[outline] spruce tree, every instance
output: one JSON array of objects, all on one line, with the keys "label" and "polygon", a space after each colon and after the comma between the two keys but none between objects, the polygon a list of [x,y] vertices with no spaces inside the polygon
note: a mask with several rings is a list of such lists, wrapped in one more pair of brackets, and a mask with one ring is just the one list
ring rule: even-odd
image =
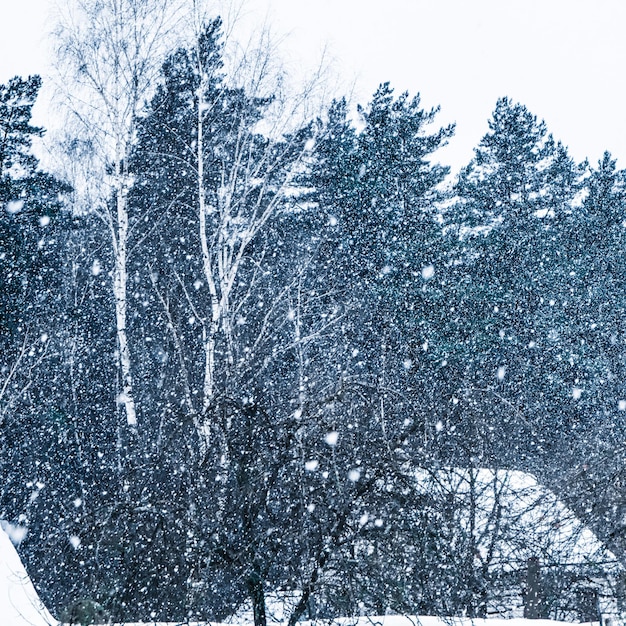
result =
[{"label": "spruce tree", "polygon": [[0,289],[0,327],[5,359],[12,355],[11,344],[28,333],[29,325],[28,314],[38,302],[46,298],[54,284],[55,276],[49,261],[53,251],[55,221],[61,206],[59,195],[67,188],[51,175],[39,170],[37,158],[32,153],[32,139],[42,136],[44,129],[31,125],[32,109],[42,82],[39,76],[33,76],[26,79],[16,77],[0,87],[0,225],[0,261],[2,265]]}]

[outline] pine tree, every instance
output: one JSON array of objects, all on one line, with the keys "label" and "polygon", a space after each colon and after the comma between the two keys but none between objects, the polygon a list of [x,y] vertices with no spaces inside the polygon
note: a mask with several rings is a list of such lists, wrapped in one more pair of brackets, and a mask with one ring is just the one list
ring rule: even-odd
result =
[{"label": "pine tree", "polygon": [[322,218],[319,253],[315,263],[328,284],[337,286],[338,301],[350,312],[350,325],[345,342],[361,355],[355,360],[367,363],[367,369],[359,368],[359,375],[379,376],[380,370],[402,371],[401,363],[411,361],[414,356],[412,346],[422,345],[426,339],[423,332],[417,329],[434,293],[421,290],[434,273],[440,251],[436,250],[440,231],[437,221],[437,202],[443,197],[437,188],[448,172],[448,168],[433,163],[435,153],[453,133],[453,127],[430,130],[438,110],[423,110],[419,96],[410,99],[407,93],[395,98],[390,84],[382,84],[375,93],[370,104],[357,110],[362,126],[358,133],[350,119],[346,101],[335,102],[329,109],[327,120],[321,125],[306,185],[315,190],[312,197]]},{"label": "pine tree", "polygon": [[626,197],[626,184],[624,171],[616,169],[616,162],[609,152],[605,152],[599,161],[596,169],[592,169],[589,177],[586,182],[588,193],[583,202],[583,213],[587,231],[591,231],[592,236],[598,237],[603,231],[622,225],[624,218],[623,208]]},{"label": "pine tree", "polygon": [[51,313],[58,308],[53,289],[59,285],[62,249],[59,239],[61,220],[62,195],[68,191],[67,186],[49,174],[40,170],[37,158],[32,154],[32,141],[43,134],[43,129],[30,125],[32,110],[42,81],[37,75],[26,79],[15,77],[5,85],[0,85],[0,356],[0,424],[9,407],[9,397],[15,398],[22,385],[30,386],[28,371],[37,360],[34,356],[47,347],[40,344],[40,336],[50,337],[52,324]]},{"label": "pine tree", "polygon": [[554,157],[555,147],[553,138],[548,133],[545,123],[541,122],[522,105],[514,103],[506,97],[498,100],[489,125],[489,131],[481,140],[469,165],[461,171],[456,187],[457,194],[467,203],[466,214],[483,224],[502,219],[506,224],[515,227],[519,220],[526,220],[537,208],[541,207],[549,172],[547,167]]},{"label": "pine tree", "polygon": [[[41,557],[42,546],[56,526],[55,508],[66,505],[68,492],[73,493],[77,476],[71,450],[67,444],[68,422],[63,410],[66,404],[66,379],[61,354],[65,322],[62,292],[67,269],[66,231],[69,221],[63,209],[70,187],[41,169],[33,151],[33,141],[44,134],[44,130],[31,124],[32,109],[42,83],[38,75],[25,78],[16,77],[0,87],[0,474],[3,478],[0,487],[0,517],[29,531],[19,550],[30,574],[47,601],[54,593],[50,580],[55,575],[43,568],[50,563],[50,554]],[[40,494],[43,483],[48,489]]]},{"label": "pine tree", "polygon": [[32,153],[32,140],[43,135],[43,129],[30,125],[32,110],[42,81],[37,75],[26,79],[15,77],[5,85],[0,85],[0,207],[0,262],[3,266],[0,288],[0,326],[5,358],[12,352],[8,346],[19,337],[27,336],[29,329],[28,312],[49,292],[47,283],[55,278],[49,264],[55,219],[61,207],[59,195],[67,188],[50,175],[38,170],[38,161]]},{"label": "pine tree", "polygon": [[430,162],[434,152],[444,145],[453,132],[453,127],[445,127],[429,135],[426,130],[433,122],[438,110],[425,111],[421,108],[419,95],[410,100],[407,92],[395,99],[389,83],[379,86],[368,108],[359,107],[358,113],[364,129],[357,133],[347,116],[349,112],[345,100],[333,102],[316,143],[315,162],[308,180],[317,191],[315,197],[319,207],[337,226],[348,243],[349,266],[343,270],[352,275],[356,272],[365,279],[372,280],[382,273],[406,271],[408,250],[417,248],[430,209],[438,196],[435,189],[448,173],[448,169]]},{"label": "pine tree", "polygon": [[[483,438],[483,444],[475,443],[487,456],[504,454],[498,443],[504,432],[517,443],[514,455],[526,456],[555,442],[545,435],[542,406],[557,400],[563,392],[561,374],[546,376],[544,368],[557,356],[558,348],[552,338],[564,314],[560,289],[567,270],[566,233],[582,183],[583,166],[575,164],[562,144],[555,142],[545,126],[522,105],[500,98],[489,124],[489,131],[482,139],[471,162],[461,172],[454,189],[460,198],[447,214],[447,231],[456,235],[446,298],[455,314],[443,323],[441,336],[448,339],[448,367],[453,366],[459,376],[455,408],[451,413],[476,425],[475,437]],[[561,411],[559,417],[554,414],[553,428],[560,428]]]}]

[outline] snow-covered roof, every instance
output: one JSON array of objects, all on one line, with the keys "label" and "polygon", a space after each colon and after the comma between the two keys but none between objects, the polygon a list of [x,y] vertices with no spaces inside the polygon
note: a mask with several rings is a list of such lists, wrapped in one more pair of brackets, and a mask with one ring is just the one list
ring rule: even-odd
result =
[{"label": "snow-covered roof", "polygon": [[454,499],[454,508],[460,517],[473,515],[473,527],[477,536],[490,543],[494,538],[494,516],[497,512],[500,519],[495,557],[502,563],[520,562],[531,556],[540,557],[544,564],[577,565],[591,562],[617,566],[618,560],[553,492],[539,483],[533,475],[518,470],[499,470],[480,468],[471,469],[450,467],[430,470],[420,469],[415,474],[419,489],[426,493]]}]

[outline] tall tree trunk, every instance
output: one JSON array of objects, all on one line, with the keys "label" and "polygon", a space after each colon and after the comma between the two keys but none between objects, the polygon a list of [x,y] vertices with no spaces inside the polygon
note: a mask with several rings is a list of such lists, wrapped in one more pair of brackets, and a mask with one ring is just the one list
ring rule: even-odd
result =
[{"label": "tall tree trunk", "polygon": [[[68,85],[69,110],[81,126],[85,144],[93,149],[93,166],[75,186],[77,191],[82,187],[95,191],[96,203],[87,192],[84,203],[99,215],[109,228],[114,260],[112,288],[115,305],[115,326],[118,349],[117,364],[122,386],[116,402],[123,405],[128,427],[134,431],[137,427],[137,416],[134,393],[128,332],[127,267],[129,230],[128,193],[132,180],[127,171],[128,163],[135,137],[136,122],[145,101],[154,87],[169,40],[173,34],[179,0],[82,0],[68,3],[59,8],[58,46],[60,55],[61,81]],[[108,170],[112,163],[115,171]]]},{"label": "tall tree trunk", "polygon": [[266,610],[263,583],[262,579],[259,577],[254,575],[248,578],[247,583],[248,591],[252,602],[254,622],[255,626],[266,626],[267,622],[266,617]]},{"label": "tall tree trunk", "polygon": [[137,421],[131,370],[131,359],[127,333],[127,258],[128,218],[126,193],[120,163],[116,167],[117,183],[116,196],[117,210],[115,258],[113,288],[114,292],[118,349],[118,361],[121,373],[122,391],[118,399],[119,403],[124,405],[127,423],[132,429],[136,429]]},{"label": "tall tree trunk", "polygon": [[[196,426],[201,446],[201,451],[203,454],[209,444],[210,430],[206,413],[212,403],[215,391],[216,336],[220,327],[221,311],[218,291],[214,275],[213,261],[207,233],[207,216],[206,193],[204,177],[204,122],[203,95],[205,91],[205,85],[203,80],[198,91],[196,152],[197,164],[197,169],[199,233],[201,248],[203,274],[208,286],[210,298],[210,316],[208,325],[205,320],[203,333],[204,367],[202,403],[202,414]],[[204,68],[200,66],[198,71],[202,72]]]},{"label": "tall tree trunk", "polygon": [[541,583],[541,577],[540,562],[537,557],[532,557],[528,559],[527,565],[526,588],[524,598],[524,617],[528,619],[540,619],[545,617],[544,602]]}]

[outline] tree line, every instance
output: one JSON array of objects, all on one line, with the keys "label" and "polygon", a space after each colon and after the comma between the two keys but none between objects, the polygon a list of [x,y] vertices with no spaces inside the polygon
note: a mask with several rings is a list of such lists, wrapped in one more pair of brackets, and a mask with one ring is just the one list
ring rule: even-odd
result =
[{"label": "tree line", "polygon": [[[0,469],[0,519],[27,532],[18,548],[43,598],[54,613],[69,620],[78,609],[119,620],[225,619],[250,602],[256,626],[265,626],[268,593],[293,597],[289,626],[303,618],[383,612],[484,616],[511,587],[521,588],[521,562],[532,555],[499,503],[501,473],[490,488],[475,482],[481,469],[531,471],[560,496],[619,558],[623,558],[624,312],[624,175],[608,151],[596,165],[575,162],[527,107],[501,97],[471,161],[453,178],[435,155],[454,135],[454,126],[437,127],[437,111],[383,83],[354,117],[346,98],[338,98],[315,117],[300,115],[299,103],[284,97],[266,49],[244,58],[235,68],[226,62],[222,21],[196,16],[192,35],[160,56],[158,42],[169,41],[168,3],[157,0],[76,3],[79,18],[60,28],[61,55],[68,77],[71,130],[57,148],[67,164],[63,175],[41,171],[31,145],[44,131],[30,124],[41,79],[16,77],[0,88]],[[494,492],[489,541],[474,522],[476,500],[466,495],[489,488]],[[489,549],[504,538],[518,546],[517,565],[507,574]],[[573,589],[589,571],[568,576],[572,585],[546,601],[556,615],[567,615]],[[440,488],[451,467],[470,471],[470,487]]]}]

